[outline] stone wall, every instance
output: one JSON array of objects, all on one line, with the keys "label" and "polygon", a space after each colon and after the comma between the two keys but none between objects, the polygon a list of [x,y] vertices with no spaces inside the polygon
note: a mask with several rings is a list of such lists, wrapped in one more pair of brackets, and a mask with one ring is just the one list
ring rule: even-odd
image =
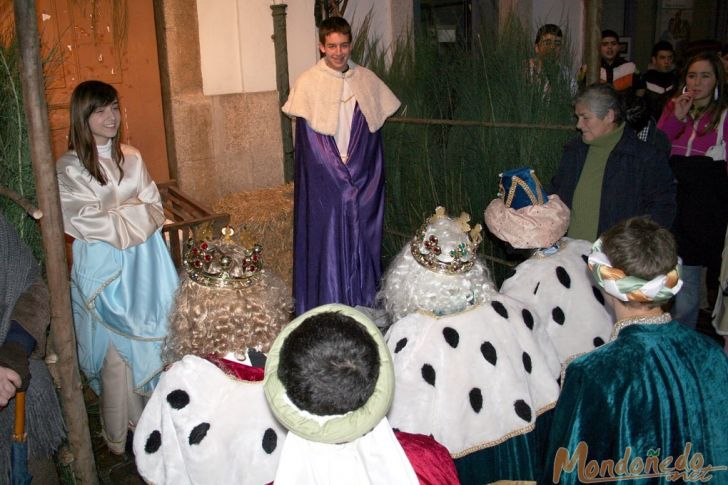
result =
[{"label": "stone wall", "polygon": [[231,193],[283,184],[283,160],[277,91],[211,96],[203,96],[198,31],[195,0],[156,0],[155,5],[165,123],[171,177],[176,178],[181,189],[208,206]]}]

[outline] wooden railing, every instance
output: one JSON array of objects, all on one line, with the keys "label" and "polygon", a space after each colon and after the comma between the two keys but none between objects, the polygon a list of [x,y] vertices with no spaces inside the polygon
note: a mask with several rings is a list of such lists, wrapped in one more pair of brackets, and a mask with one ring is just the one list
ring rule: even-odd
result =
[{"label": "wooden railing", "polygon": [[180,190],[175,180],[156,184],[161,194],[166,218],[170,221],[163,226],[163,235],[168,243],[175,266],[180,269],[182,265],[183,255],[186,244],[192,235],[192,227],[207,222],[212,224],[214,234],[220,234],[220,229],[229,223],[230,218],[229,214],[221,213],[216,213]]}]

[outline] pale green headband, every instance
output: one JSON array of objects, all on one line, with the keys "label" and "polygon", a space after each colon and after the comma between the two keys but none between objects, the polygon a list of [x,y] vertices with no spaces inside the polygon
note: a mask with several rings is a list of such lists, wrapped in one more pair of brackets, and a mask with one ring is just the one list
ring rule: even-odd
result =
[{"label": "pale green headband", "polygon": [[683,283],[681,276],[681,263],[679,259],[677,266],[665,275],[659,275],[649,281],[633,276],[628,276],[620,269],[614,268],[606,255],[602,251],[602,241],[600,237],[593,245],[592,251],[588,258],[588,265],[597,283],[609,294],[625,302],[633,301],[645,303],[650,302],[662,302],[667,301],[677,294]]},{"label": "pale green headband", "polygon": [[[302,437],[312,441],[332,444],[350,442],[372,430],[386,415],[392,403],[394,391],[394,373],[392,359],[381,332],[367,316],[351,307],[339,304],[327,304],[311,310],[301,315],[287,325],[275,340],[267,357],[264,381],[264,390],[266,398],[275,417],[289,430]],[[374,340],[377,345],[380,363],[379,376],[372,394],[364,405],[358,409],[342,415],[326,416],[317,416],[300,409],[288,398],[285,387],[278,377],[278,368],[281,349],[289,334],[308,318],[324,312],[336,312],[352,318],[364,326],[367,332]]]}]

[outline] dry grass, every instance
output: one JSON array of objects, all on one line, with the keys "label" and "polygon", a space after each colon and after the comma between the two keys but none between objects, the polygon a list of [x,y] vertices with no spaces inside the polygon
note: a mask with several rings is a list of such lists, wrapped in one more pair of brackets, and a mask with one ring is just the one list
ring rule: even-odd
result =
[{"label": "dry grass", "polygon": [[257,243],[263,247],[263,254],[265,267],[278,274],[290,287],[292,282],[293,240],[293,183],[280,186],[231,194],[217,201],[213,206],[214,212],[222,212],[230,214],[230,223],[241,235],[241,242],[246,245]]}]

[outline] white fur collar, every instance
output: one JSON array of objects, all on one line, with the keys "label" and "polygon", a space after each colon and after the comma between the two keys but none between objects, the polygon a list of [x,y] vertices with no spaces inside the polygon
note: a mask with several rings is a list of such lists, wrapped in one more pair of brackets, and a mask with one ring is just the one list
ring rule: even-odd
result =
[{"label": "white fur collar", "polygon": [[372,133],[380,129],[388,117],[392,115],[400,107],[400,102],[387,86],[371,71],[349,60],[349,69],[344,74],[326,66],[325,59],[321,59],[317,64],[303,73],[295,83],[283,108],[283,112],[291,116],[304,118],[313,130],[324,135],[335,135],[338,121],[340,102],[345,80],[349,84],[363,114]]}]

